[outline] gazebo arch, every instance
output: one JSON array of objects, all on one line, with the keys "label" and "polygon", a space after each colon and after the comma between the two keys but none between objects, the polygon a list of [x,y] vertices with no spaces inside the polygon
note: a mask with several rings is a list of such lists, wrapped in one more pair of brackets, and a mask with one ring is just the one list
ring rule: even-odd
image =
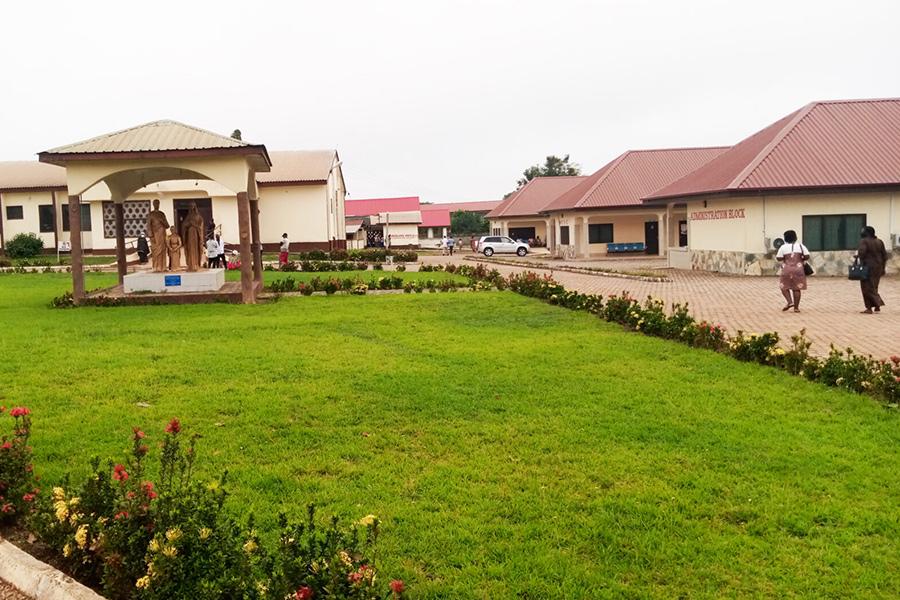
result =
[{"label": "gazebo arch", "polygon": [[162,181],[185,179],[202,179],[215,181],[235,194],[241,257],[241,289],[243,303],[253,303],[262,278],[258,196],[255,173],[271,171],[271,162],[265,146],[252,144],[173,121],[157,121],[101,136],[39,153],[39,161],[65,167],[69,201],[69,216],[71,236],[73,295],[77,303],[84,298],[84,286],[80,212],[81,194],[102,181],[109,188],[115,209],[117,262],[120,284],[127,273],[125,253],[123,204],[128,197],[145,186]]}]

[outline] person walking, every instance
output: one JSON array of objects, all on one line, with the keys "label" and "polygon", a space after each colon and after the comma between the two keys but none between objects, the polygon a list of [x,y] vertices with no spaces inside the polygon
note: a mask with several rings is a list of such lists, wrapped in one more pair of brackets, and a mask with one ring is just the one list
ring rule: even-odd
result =
[{"label": "person walking", "polygon": [[797,234],[793,229],[784,232],[785,243],[780,246],[775,259],[783,264],[779,279],[779,286],[787,303],[781,311],[787,311],[792,308],[794,312],[800,312],[799,308],[802,291],[807,289],[807,277],[804,268],[804,264],[810,257],[808,249],[798,241]]},{"label": "person walking", "polygon": [[455,243],[455,239],[452,237],[448,237],[447,240],[447,246],[449,255],[452,256],[453,254]]},{"label": "person walking", "polygon": [[889,258],[883,241],[876,237],[874,227],[866,226],[861,231],[861,238],[855,258],[868,268],[868,278],[859,281],[865,307],[861,314],[869,314],[880,312],[880,307],[885,304],[878,291],[880,280],[885,273],[886,264]]},{"label": "person walking", "polygon": [[219,261],[218,244],[214,238],[211,235],[205,244],[206,248],[207,261],[209,269],[219,268]]},{"label": "person walking", "polygon": [[220,234],[216,234],[215,239],[217,243],[218,261],[219,266],[224,269],[227,269],[227,258],[225,252],[225,243],[222,239]]},{"label": "person walking", "polygon": [[279,249],[279,266],[283,266],[287,264],[289,259],[289,244],[290,244],[287,233],[283,233]]}]

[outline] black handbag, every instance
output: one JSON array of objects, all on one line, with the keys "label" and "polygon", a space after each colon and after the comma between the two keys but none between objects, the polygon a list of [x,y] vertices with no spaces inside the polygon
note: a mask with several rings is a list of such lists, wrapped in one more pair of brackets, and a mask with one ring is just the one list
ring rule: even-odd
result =
[{"label": "black handbag", "polygon": [[867,265],[860,263],[858,256],[854,261],[849,267],[848,279],[856,281],[861,281],[869,279],[869,268]]},{"label": "black handbag", "polygon": [[809,276],[813,275],[815,271],[814,270],[810,264],[804,261],[803,265],[804,275]]}]

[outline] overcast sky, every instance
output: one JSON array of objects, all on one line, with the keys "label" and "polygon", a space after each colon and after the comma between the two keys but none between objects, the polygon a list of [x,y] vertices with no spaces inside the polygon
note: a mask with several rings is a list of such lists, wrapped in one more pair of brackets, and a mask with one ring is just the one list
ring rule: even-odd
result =
[{"label": "overcast sky", "polygon": [[667,1],[507,0],[214,1],[84,2],[17,2],[3,5],[0,39],[0,160],[29,160],[42,150],[153,120],[170,118],[225,134],[240,127],[246,140],[275,149],[338,148],[351,198],[415,195],[432,202],[497,199],[514,188],[521,171],[550,154],[570,154],[587,175],[627,149],[731,144],[812,100],[900,96],[900,0]]}]

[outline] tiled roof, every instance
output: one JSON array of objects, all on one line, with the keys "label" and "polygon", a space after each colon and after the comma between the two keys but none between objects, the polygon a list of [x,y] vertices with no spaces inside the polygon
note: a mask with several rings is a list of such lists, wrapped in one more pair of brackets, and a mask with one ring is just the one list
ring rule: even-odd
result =
[{"label": "tiled roof", "polygon": [[0,162],[0,191],[9,191],[19,189],[57,188],[66,188],[66,172],[64,168],[50,164],[46,164],[35,161],[11,161],[7,162]]},{"label": "tiled roof", "polygon": [[900,98],[888,99],[854,100],[814,102],[790,114],[737,144],[729,150],[692,173],[649,195],[646,199],[656,199],[714,193],[800,188],[806,189],[900,184]]},{"label": "tiled roof", "polygon": [[49,150],[44,153],[53,154],[105,153],[181,150],[195,150],[221,148],[247,147],[252,145],[247,142],[170,120],[161,120],[140,125]]},{"label": "tiled roof", "polygon": [[337,160],[337,152],[333,150],[312,150],[310,151],[274,151],[270,152],[272,163],[271,171],[267,173],[257,173],[257,181],[263,185],[269,185],[283,183],[326,182],[333,166]]},{"label": "tiled roof", "polygon": [[397,198],[362,199],[345,201],[345,216],[366,216],[375,215],[384,212],[395,212],[416,211],[420,211],[419,197],[401,197]]},{"label": "tiled roof", "polygon": [[607,208],[642,205],[641,198],[691,172],[726,151],[728,147],[711,147],[707,148],[682,148],[627,151],[563,194],[546,207],[545,211],[591,208]]},{"label": "tiled roof", "polygon": [[438,209],[430,208],[428,211],[423,208],[421,212],[421,216],[422,220],[421,227],[449,227],[451,222],[451,211],[446,209]]},{"label": "tiled roof", "polygon": [[560,176],[558,177],[537,177],[533,179],[506,199],[497,207],[486,216],[493,219],[517,216],[538,216],[541,211],[558,197],[586,179],[586,176]]},{"label": "tiled roof", "polygon": [[455,202],[449,203],[421,204],[421,211],[444,210],[448,210],[452,213],[457,211],[488,212],[497,207],[502,201],[472,201],[468,202]]}]

